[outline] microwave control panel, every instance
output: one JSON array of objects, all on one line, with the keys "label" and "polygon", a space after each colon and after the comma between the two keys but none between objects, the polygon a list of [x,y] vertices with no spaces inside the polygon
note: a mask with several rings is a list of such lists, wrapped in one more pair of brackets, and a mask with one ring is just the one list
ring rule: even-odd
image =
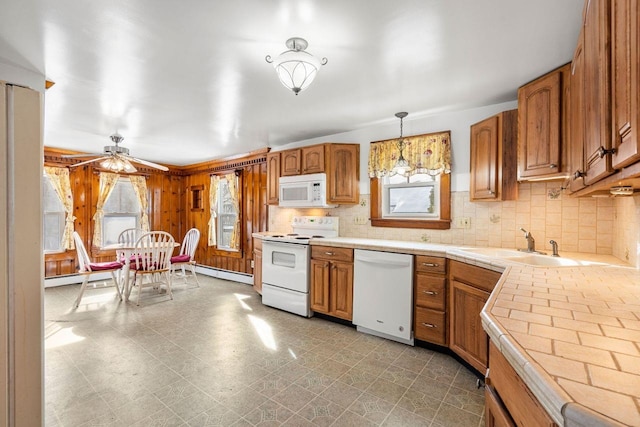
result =
[{"label": "microwave control panel", "polygon": [[316,182],[312,184],[312,201],[317,201],[322,200],[321,188],[321,184]]}]

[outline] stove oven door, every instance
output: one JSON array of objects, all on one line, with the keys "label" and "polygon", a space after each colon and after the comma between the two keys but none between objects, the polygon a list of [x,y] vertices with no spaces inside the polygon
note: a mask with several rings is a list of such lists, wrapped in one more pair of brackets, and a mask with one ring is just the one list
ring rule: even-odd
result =
[{"label": "stove oven door", "polygon": [[266,241],[263,241],[263,266],[262,274],[263,284],[270,285],[302,293],[308,293],[309,289],[309,282],[310,246],[305,244],[297,244],[293,243]]}]

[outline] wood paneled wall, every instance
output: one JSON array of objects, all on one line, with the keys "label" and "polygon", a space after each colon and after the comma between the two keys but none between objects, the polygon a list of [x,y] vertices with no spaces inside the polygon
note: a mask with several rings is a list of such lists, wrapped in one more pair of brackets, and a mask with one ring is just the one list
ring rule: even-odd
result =
[{"label": "wood paneled wall", "polygon": [[[150,229],[170,232],[179,243],[189,228],[196,227],[201,231],[201,237],[196,254],[198,264],[241,273],[252,274],[251,262],[253,258],[252,233],[267,230],[266,177],[266,149],[239,158],[207,162],[186,167],[170,167],[168,173],[148,168],[137,168],[147,179]],[[241,195],[242,217],[242,247],[240,252],[221,251],[207,245],[208,238],[209,206],[208,194],[211,174],[224,174],[238,170],[242,191]],[[94,224],[93,218],[99,190],[99,169],[90,165],[70,169],[70,179],[74,201],[75,229],[83,239],[92,259],[96,261],[109,261],[114,259],[114,253],[101,251],[92,245]],[[45,277],[51,277],[76,273],[77,266],[76,251],[45,255]],[[45,148],[45,165],[65,167],[77,162],[60,156],[71,152],[57,149]],[[192,210],[189,203],[190,187],[202,185],[203,209]]]}]

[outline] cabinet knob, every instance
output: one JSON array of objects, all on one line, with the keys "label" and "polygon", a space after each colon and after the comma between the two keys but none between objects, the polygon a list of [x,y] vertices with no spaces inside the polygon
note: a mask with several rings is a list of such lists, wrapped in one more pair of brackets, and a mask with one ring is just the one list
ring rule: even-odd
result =
[{"label": "cabinet knob", "polygon": [[576,170],[573,175],[574,180],[575,179],[578,179],[586,176],[586,173],[582,171],[578,170]]},{"label": "cabinet knob", "polygon": [[434,291],[428,291],[426,290],[422,292],[425,294],[430,295],[436,295],[439,293]]},{"label": "cabinet knob", "polygon": [[495,195],[496,194],[495,191],[491,190],[489,190],[489,192],[491,195]]},{"label": "cabinet knob", "polygon": [[423,323],[421,324],[425,327],[431,328],[435,328],[436,326],[434,324],[428,323]]},{"label": "cabinet knob", "polygon": [[604,158],[607,154],[614,154],[616,153],[616,149],[614,148],[610,149],[606,149],[602,146],[600,146],[597,151],[597,155],[598,154],[600,158]]},{"label": "cabinet knob", "polygon": [[439,264],[437,263],[422,263],[423,266],[430,267],[439,267]]},{"label": "cabinet knob", "polygon": [[549,168],[553,169],[557,168],[557,164],[551,164],[550,163]]}]

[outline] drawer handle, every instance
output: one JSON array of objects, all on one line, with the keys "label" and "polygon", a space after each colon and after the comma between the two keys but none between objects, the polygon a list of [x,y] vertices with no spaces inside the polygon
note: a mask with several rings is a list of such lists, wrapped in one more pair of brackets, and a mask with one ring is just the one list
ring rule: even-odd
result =
[{"label": "drawer handle", "polygon": [[430,295],[436,295],[439,293],[435,291],[430,291],[424,290],[426,291],[421,291],[425,294]]},{"label": "drawer handle", "polygon": [[425,327],[431,328],[435,328],[436,326],[433,324],[427,323],[423,323],[421,324]]},{"label": "drawer handle", "polygon": [[329,256],[333,256],[334,254],[334,252],[325,252],[324,254]]},{"label": "drawer handle", "polygon": [[430,267],[439,267],[439,264],[437,263],[422,263],[423,266]]}]

